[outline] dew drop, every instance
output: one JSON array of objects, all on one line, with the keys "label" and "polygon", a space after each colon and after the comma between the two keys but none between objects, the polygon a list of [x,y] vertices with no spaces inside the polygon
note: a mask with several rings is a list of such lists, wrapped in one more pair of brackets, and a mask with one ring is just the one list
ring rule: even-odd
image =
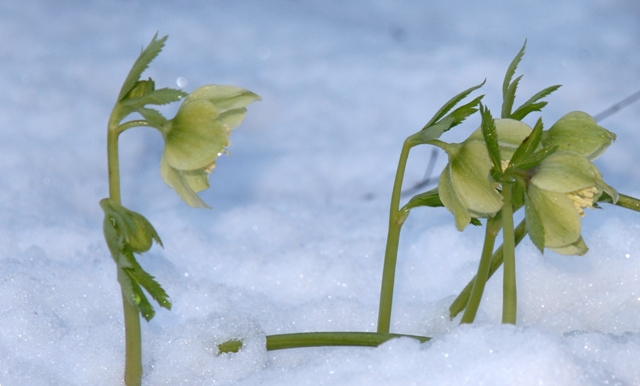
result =
[{"label": "dew drop", "polygon": [[182,77],[178,77],[176,82],[178,86],[178,87],[182,88],[186,87],[188,83],[187,79],[181,76]]}]

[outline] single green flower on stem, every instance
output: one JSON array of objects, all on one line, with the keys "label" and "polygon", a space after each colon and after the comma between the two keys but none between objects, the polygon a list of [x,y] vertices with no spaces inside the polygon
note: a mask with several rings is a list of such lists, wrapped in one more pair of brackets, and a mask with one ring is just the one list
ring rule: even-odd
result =
[{"label": "single green flower on stem", "polygon": [[534,244],[542,252],[545,247],[564,255],[582,255],[589,251],[581,236],[581,217],[585,215],[584,208],[593,208],[603,192],[609,194],[615,203],[619,197],[615,189],[605,183],[599,171],[593,163],[583,155],[570,151],[560,151],[550,155],[542,161],[540,165],[530,171],[531,176],[526,185],[525,210],[527,230]]},{"label": "single green flower on stem", "polygon": [[232,130],[240,124],[246,113],[245,106],[261,98],[257,95],[240,87],[220,85],[208,85],[199,88],[185,98],[175,117],[162,125],[161,131],[165,140],[165,146],[161,161],[161,174],[164,181],[177,192],[180,197],[190,206],[208,208],[207,204],[196,194],[209,187],[208,175],[215,167],[217,157],[222,154],[230,143],[228,138]]},{"label": "single green flower on stem", "polygon": [[[473,218],[493,217],[503,207],[503,199],[498,189],[498,184],[490,178],[490,172],[492,165],[481,130],[479,128],[461,144],[450,144],[437,140],[433,140],[428,143],[440,147],[448,153],[449,161],[439,178],[438,189],[439,197],[446,208],[454,215],[457,229],[463,231]],[[506,167],[512,155],[522,141],[531,133],[532,129],[522,122],[511,119],[496,119],[495,122],[502,163]]]}]

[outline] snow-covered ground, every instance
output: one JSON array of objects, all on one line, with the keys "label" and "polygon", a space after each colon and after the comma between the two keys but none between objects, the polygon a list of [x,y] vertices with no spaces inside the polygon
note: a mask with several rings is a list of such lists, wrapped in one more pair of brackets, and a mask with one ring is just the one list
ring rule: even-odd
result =
[{"label": "snow-covered ground", "polygon": [[[445,100],[486,78],[485,100],[494,112],[499,112],[504,71],[526,38],[529,46],[518,73],[524,75],[518,95],[521,101],[546,86],[562,83],[542,115],[547,127],[566,112],[579,109],[594,114],[640,89],[640,3],[634,0],[542,1],[249,1],[0,1],[0,261],[0,385],[117,385],[121,379],[124,346],[121,304],[114,264],[103,241],[99,200],[107,196],[106,122],[121,85],[135,58],[156,32],[170,35],[165,49],[146,72],[161,87],[175,87],[178,77],[187,79],[186,92],[206,83],[236,84],[262,95],[263,101],[251,105],[245,122],[232,134],[231,157],[223,157],[211,179],[212,187],[201,195],[214,209],[191,210],[161,180],[158,169],[163,140],[154,130],[134,129],[121,137],[123,205],[148,217],[161,235],[166,249],[156,247],[139,259],[169,292],[174,306],[143,325],[144,385],[206,385],[232,383],[242,385],[640,385],[640,214],[609,206],[587,213],[582,231],[591,252],[581,258],[539,253],[527,239],[517,250],[519,305],[518,326],[501,326],[501,275],[490,281],[475,325],[461,327],[445,316],[448,305],[476,271],[483,230],[455,231],[452,216],[443,209],[415,209],[403,228],[391,331],[435,337],[425,344],[402,338],[375,348],[323,348],[265,352],[264,334],[310,331],[375,331],[390,192],[402,141],[421,128]],[[624,193],[640,197],[639,107],[637,103],[600,123],[617,134],[619,139],[597,163],[609,183]],[[422,178],[431,149],[419,148],[412,153],[405,181],[408,186]],[[237,354],[213,355],[215,342],[242,336],[247,346]],[[442,138],[459,141],[479,124],[477,116]],[[444,167],[445,157],[440,154],[436,171]]]}]

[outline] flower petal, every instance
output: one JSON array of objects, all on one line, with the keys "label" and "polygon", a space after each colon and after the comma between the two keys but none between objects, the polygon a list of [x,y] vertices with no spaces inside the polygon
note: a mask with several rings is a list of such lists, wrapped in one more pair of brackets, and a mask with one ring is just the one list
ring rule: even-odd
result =
[{"label": "flower petal", "polygon": [[174,168],[181,170],[192,170],[204,167],[212,163],[229,143],[228,138],[228,132],[223,123],[217,120],[218,112],[213,104],[205,100],[196,100],[189,103],[184,103],[180,108],[175,118],[169,122],[170,126],[165,138],[165,153],[167,162]]},{"label": "flower petal", "polygon": [[600,126],[596,122],[589,114],[579,111],[575,111],[567,114],[561,118],[548,130],[544,132],[541,141],[542,145],[547,149],[558,145],[558,151],[572,151],[580,154],[592,160],[601,155],[612,143],[616,139],[616,135]]},{"label": "flower petal", "polygon": [[160,169],[161,175],[165,183],[175,190],[182,200],[190,206],[196,208],[210,208],[196,193],[190,184],[193,183],[195,188],[197,189],[202,187],[202,180],[195,184],[194,180],[201,179],[202,176],[197,175],[189,175],[190,172],[184,172],[176,169],[170,166],[166,159],[165,154],[163,154],[161,161]]},{"label": "flower petal", "polygon": [[206,100],[214,104],[219,113],[244,107],[255,101],[261,100],[260,96],[252,92],[242,88],[234,86],[222,85],[207,85],[198,88],[191,93],[185,100],[184,103],[188,103],[197,100]]},{"label": "flower petal", "polygon": [[558,248],[548,248],[557,253],[568,256],[573,255],[582,256],[588,252],[588,248],[584,242],[583,238],[581,236],[577,241],[567,246]]},{"label": "flower petal", "polygon": [[450,160],[451,174],[454,188],[463,204],[474,217],[479,217],[492,216],[503,207],[502,195],[495,188],[492,181],[489,176],[491,165],[485,143],[478,141],[464,143],[459,152]]},{"label": "flower petal", "polygon": [[[499,146],[502,160],[510,160],[517,147],[530,135],[532,131],[531,127],[521,121],[510,119],[494,119],[495,123]],[[470,142],[475,140],[484,141],[484,139],[481,128],[477,128],[465,142]]]},{"label": "flower petal", "polygon": [[584,189],[596,185],[598,181],[601,181],[601,176],[597,169],[587,158],[577,153],[569,151],[563,151],[554,153],[544,159],[529,182],[541,189],[556,192],[568,193]]},{"label": "flower petal", "polygon": [[450,163],[448,164],[443,171],[440,176],[438,184],[438,194],[443,204],[454,216],[456,224],[456,228],[460,231],[463,231],[470,222],[472,220],[469,212],[465,206],[461,201],[453,185]]},{"label": "flower petal", "polygon": [[549,191],[537,188],[535,185],[529,185],[527,193],[534,208],[540,220],[543,230],[545,247],[552,248],[560,248],[568,246],[575,243],[580,237],[581,225],[581,218],[567,194]]}]

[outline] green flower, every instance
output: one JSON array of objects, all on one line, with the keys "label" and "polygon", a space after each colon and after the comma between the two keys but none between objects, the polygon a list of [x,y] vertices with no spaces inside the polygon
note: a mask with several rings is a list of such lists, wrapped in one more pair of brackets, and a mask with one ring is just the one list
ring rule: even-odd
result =
[{"label": "green flower", "polygon": [[228,138],[232,130],[240,124],[246,113],[245,106],[261,98],[257,95],[240,87],[219,85],[208,85],[197,89],[185,98],[175,117],[164,124],[161,129],[165,142],[165,146],[161,161],[161,174],[164,181],[177,192],[180,197],[190,206],[209,208],[196,193],[209,188],[208,174],[214,170],[217,157],[221,155],[230,144]]},{"label": "green flower", "polygon": [[[498,184],[493,181],[489,175],[492,165],[482,133],[480,128],[461,144],[449,144],[436,140],[429,142],[447,151],[449,161],[439,178],[438,191],[441,200],[445,207],[454,215],[457,229],[463,231],[473,218],[492,217],[503,207],[502,195],[497,190]],[[532,131],[529,126],[519,121],[510,119],[496,119],[495,122],[503,168],[506,167],[515,150]]]},{"label": "green flower", "polygon": [[558,151],[573,151],[593,160],[602,154],[613,142],[616,138],[615,134],[598,125],[592,117],[584,112],[575,111],[567,114],[561,118],[548,130],[543,133],[541,141],[542,147],[551,148],[558,145]]},{"label": "green flower", "polygon": [[600,173],[593,163],[583,155],[570,151],[558,151],[545,158],[538,167],[531,170],[531,177],[527,184],[525,199],[525,210],[527,230],[534,244],[542,251],[545,246],[555,252],[566,255],[584,255],[588,250],[581,235],[581,217],[585,215],[584,208],[593,208],[603,191],[608,193],[613,199],[615,204],[618,198],[617,192],[603,181]]}]

